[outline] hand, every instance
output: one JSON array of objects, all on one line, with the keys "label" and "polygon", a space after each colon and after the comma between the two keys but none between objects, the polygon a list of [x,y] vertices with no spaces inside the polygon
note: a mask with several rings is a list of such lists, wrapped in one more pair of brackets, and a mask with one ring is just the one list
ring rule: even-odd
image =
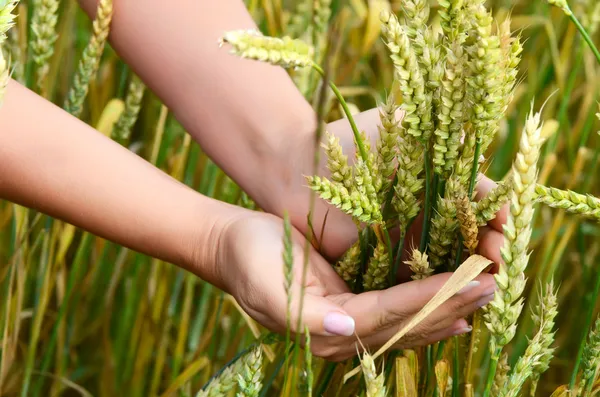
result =
[{"label": "hand", "polygon": [[[413,315],[417,313],[435,294],[449,278],[450,274],[440,274],[421,281],[416,281],[396,286],[387,290],[353,294],[335,272],[330,264],[311,247],[306,277],[302,320],[312,334],[311,349],[315,355],[331,360],[338,361],[354,356],[357,352],[356,337],[371,351],[380,347]],[[228,223],[221,232],[217,244],[216,268],[220,270],[225,289],[232,294],[247,313],[261,324],[276,332],[284,333],[286,329],[287,297],[284,287],[283,254],[283,221],[277,217],[262,213],[248,212]],[[490,274],[482,274],[475,281],[440,307],[399,342],[397,348],[425,345],[471,330],[464,318],[492,299],[496,283]],[[293,229],[293,251],[294,255],[293,278],[291,290],[293,297],[291,327],[296,332],[303,265],[304,235]]]}]

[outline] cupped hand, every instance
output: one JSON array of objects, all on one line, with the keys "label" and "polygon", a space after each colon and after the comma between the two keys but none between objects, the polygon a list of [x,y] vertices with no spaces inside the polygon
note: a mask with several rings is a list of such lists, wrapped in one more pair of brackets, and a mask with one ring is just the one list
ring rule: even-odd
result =
[{"label": "cupped hand", "polygon": [[[294,229],[293,234],[293,267],[291,325],[292,332],[298,331],[297,327],[300,292],[304,288],[304,301],[301,315],[303,326],[307,326],[311,334],[311,349],[315,355],[334,361],[338,361],[354,356],[357,351],[357,336],[365,347],[372,351],[385,343],[415,314],[435,295],[449,277],[449,273],[436,275],[425,280],[405,283],[386,290],[353,294],[335,272],[330,264],[311,247],[308,253],[308,264],[304,285],[302,281],[305,237]],[[218,242],[218,256],[216,265],[222,275],[227,291],[232,294],[247,313],[264,326],[275,332],[284,333],[286,329],[287,295],[284,286],[283,253],[283,222],[280,218],[262,213],[248,212],[228,223],[221,233]],[[482,274],[462,291],[447,301],[398,343],[397,348],[425,345],[459,334],[471,331],[464,318],[492,300],[495,284],[492,275]]]}]

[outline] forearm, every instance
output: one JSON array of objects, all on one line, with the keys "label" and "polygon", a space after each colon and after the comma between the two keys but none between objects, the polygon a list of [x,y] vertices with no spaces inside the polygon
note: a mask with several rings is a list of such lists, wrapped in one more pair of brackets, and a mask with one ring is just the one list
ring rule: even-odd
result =
[{"label": "forearm", "polygon": [[[278,213],[274,197],[283,197],[281,182],[290,176],[285,175],[290,161],[289,154],[299,135],[311,135],[314,131],[314,113],[283,69],[258,62],[243,60],[231,55],[227,49],[218,47],[218,41],[225,31],[234,29],[257,28],[241,0],[179,0],[167,2],[162,0],[114,0],[114,13],[110,41],[119,54],[173,112],[186,129],[218,165],[222,168],[267,211]],[[79,0],[89,14],[94,15],[97,0]]]},{"label": "forearm", "polygon": [[200,195],[55,106],[12,80],[8,87],[6,98],[0,112],[0,197],[34,208],[133,249],[181,266],[216,284],[221,284],[212,265],[214,242],[222,225],[241,210]]}]

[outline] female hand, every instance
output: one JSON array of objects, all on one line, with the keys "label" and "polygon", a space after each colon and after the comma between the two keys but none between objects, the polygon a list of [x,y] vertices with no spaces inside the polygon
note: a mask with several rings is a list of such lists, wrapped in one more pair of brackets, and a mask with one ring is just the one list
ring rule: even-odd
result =
[{"label": "female hand", "polygon": [[[415,281],[393,287],[387,290],[353,294],[335,272],[330,264],[311,247],[304,286],[304,301],[302,313],[302,322],[311,332],[311,349],[316,356],[336,361],[355,356],[357,336],[366,348],[373,350],[387,342],[412,315],[416,314],[435,294],[449,278],[449,273],[434,276],[422,281]],[[234,219],[223,228],[217,243],[217,258],[215,263],[226,290],[233,295],[245,311],[264,326],[276,332],[284,333],[286,329],[287,297],[284,286],[283,253],[283,220],[274,216],[261,213],[248,213]],[[482,274],[462,291],[446,302],[399,342],[398,348],[425,345],[471,330],[464,318],[492,300],[496,282],[490,274]],[[291,330],[297,332],[298,313],[304,258],[304,237],[299,231],[293,230],[293,264]]]}]

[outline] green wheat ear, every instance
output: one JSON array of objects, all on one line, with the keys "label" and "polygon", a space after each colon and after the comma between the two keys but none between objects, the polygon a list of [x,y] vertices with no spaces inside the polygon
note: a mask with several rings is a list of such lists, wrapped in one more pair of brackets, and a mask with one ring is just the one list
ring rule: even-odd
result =
[{"label": "green wheat ear", "polygon": [[127,142],[130,137],[132,129],[138,118],[142,105],[142,101],[146,87],[140,78],[134,74],[129,85],[125,101],[125,108],[118,120],[113,129],[112,136],[115,139],[121,142]]},{"label": "green wheat ear", "polygon": [[42,88],[49,70],[49,66],[48,62],[54,52],[54,44],[58,37],[56,30],[56,26],[58,19],[58,14],[59,0],[40,0],[34,9],[32,24],[32,37],[30,41],[30,46],[33,53],[33,59],[36,65],[37,83],[38,88]]},{"label": "green wheat ear", "polygon": [[113,5],[112,0],[101,0],[98,5],[96,18],[93,23],[93,33],[91,38],[83,53],[82,58],[79,63],[78,69],[74,79],[73,85],[67,96],[64,107],[66,111],[79,118],[83,109],[83,105],[88,93],[90,83],[98,71],[100,61],[109,32],[113,14]]},{"label": "green wheat ear", "polygon": [[314,48],[301,40],[288,37],[279,38],[264,36],[259,31],[253,30],[237,30],[226,32],[219,42],[219,45],[226,43],[232,46],[231,52],[239,57],[256,60],[288,68],[293,68],[304,67],[313,65],[313,60]]}]

